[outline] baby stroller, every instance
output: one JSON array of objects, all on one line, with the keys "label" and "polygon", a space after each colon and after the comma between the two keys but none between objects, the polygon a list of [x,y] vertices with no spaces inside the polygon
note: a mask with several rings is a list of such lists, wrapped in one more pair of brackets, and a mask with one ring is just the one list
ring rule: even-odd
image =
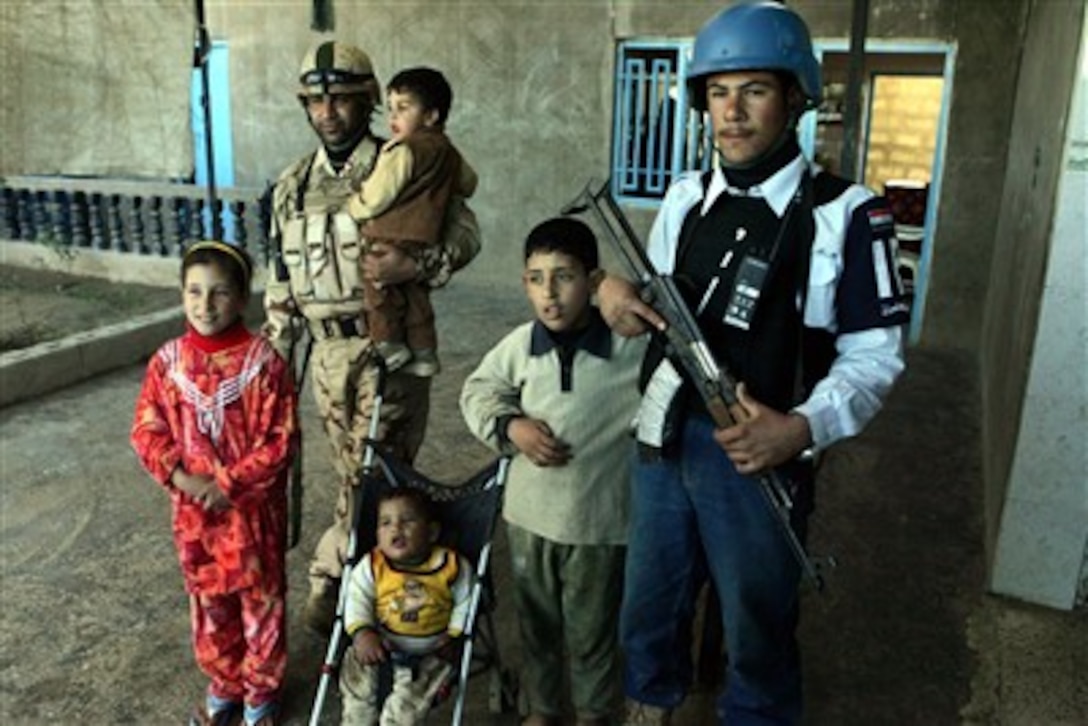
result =
[{"label": "baby stroller", "polygon": [[[462,483],[448,484],[434,481],[382,451],[375,439],[386,373],[384,363],[379,361],[377,392],[359,485],[353,504],[352,526],[335,619],[309,721],[310,726],[318,726],[328,692],[347,648],[344,617],[348,581],[352,570],[376,543],[376,525],[379,495],[388,488],[409,487],[423,490],[434,503],[441,523],[439,542],[459,552],[475,565],[475,579],[472,589],[469,614],[464,632],[464,647],[453,693],[455,700],[451,722],[455,726],[463,721],[468,677],[487,670],[491,671],[489,706],[491,711],[500,712],[513,708],[516,698],[516,687],[512,673],[503,667],[499,655],[492,616],[495,603],[490,561],[493,534],[501,509],[503,491],[509,465],[509,457],[500,457]],[[384,696],[390,672],[381,674],[380,689]]]}]

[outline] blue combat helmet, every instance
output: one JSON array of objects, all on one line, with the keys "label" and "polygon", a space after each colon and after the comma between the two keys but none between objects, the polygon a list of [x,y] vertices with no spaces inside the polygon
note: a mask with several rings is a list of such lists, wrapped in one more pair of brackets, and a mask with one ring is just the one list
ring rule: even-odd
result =
[{"label": "blue combat helmet", "polygon": [[686,80],[692,105],[699,111],[705,111],[706,102],[704,81],[707,76],[718,73],[759,70],[784,71],[794,75],[806,100],[806,111],[819,105],[822,89],[820,68],[813,52],[809,31],[804,21],[795,11],[774,0],[754,0],[733,5],[720,12],[705,23],[696,36],[692,60],[688,68]]}]

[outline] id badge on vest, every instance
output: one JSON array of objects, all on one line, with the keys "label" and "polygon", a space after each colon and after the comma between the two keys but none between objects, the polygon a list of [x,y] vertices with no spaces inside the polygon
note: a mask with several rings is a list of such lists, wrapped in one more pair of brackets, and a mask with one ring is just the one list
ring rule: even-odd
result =
[{"label": "id badge on vest", "polygon": [[770,262],[748,253],[741,261],[735,277],[733,287],[723,320],[725,324],[746,331],[750,329],[770,268]]}]

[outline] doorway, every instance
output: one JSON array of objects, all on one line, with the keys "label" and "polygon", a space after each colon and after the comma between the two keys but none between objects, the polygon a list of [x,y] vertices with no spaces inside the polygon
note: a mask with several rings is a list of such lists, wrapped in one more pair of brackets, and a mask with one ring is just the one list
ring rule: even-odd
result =
[{"label": "doorway", "polygon": [[849,63],[847,41],[817,41],[813,47],[822,64],[824,99],[816,114],[808,114],[801,128],[802,145],[808,155],[829,170],[856,180],[888,198],[893,210],[900,247],[900,272],[913,297],[909,340],[916,343],[921,331],[943,164],[943,155],[951,93],[955,48],[947,44],[918,44],[869,41],[866,45],[861,105],[862,113],[857,169],[839,169],[843,140],[843,112]]},{"label": "doorway", "polygon": [[[217,189],[234,186],[234,172],[231,127],[230,87],[228,68],[229,50],[226,41],[212,41],[207,60],[210,95],[211,121],[211,134],[215,183]],[[207,185],[208,169],[206,146],[208,133],[202,103],[203,89],[202,76],[199,68],[193,68],[191,81],[190,112],[193,137],[194,171],[194,183],[199,186]],[[226,204],[221,217],[225,241],[234,242],[234,225],[233,214]],[[204,224],[205,236],[211,237],[211,211],[206,209],[204,213]]]}]

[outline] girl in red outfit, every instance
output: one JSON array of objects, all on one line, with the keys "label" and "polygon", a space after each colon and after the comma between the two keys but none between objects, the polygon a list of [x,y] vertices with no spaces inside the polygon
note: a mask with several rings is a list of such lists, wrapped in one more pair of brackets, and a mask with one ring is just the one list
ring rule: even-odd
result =
[{"label": "girl in red outfit", "polygon": [[165,344],[151,359],[135,410],[130,440],[143,466],[167,491],[172,502],[174,538],[190,602],[193,646],[197,664],[210,679],[205,701],[192,713],[191,726],[224,726],[235,723],[240,711],[246,726],[274,726],[279,694],[286,666],[285,557],[286,527],[286,479],[296,443],[296,398],[287,365],[262,338],[248,332],[241,318],[248,296],[253,264],[242,250],[215,240],[193,244],[185,253],[181,266],[182,295],[187,325],[186,334]]}]

